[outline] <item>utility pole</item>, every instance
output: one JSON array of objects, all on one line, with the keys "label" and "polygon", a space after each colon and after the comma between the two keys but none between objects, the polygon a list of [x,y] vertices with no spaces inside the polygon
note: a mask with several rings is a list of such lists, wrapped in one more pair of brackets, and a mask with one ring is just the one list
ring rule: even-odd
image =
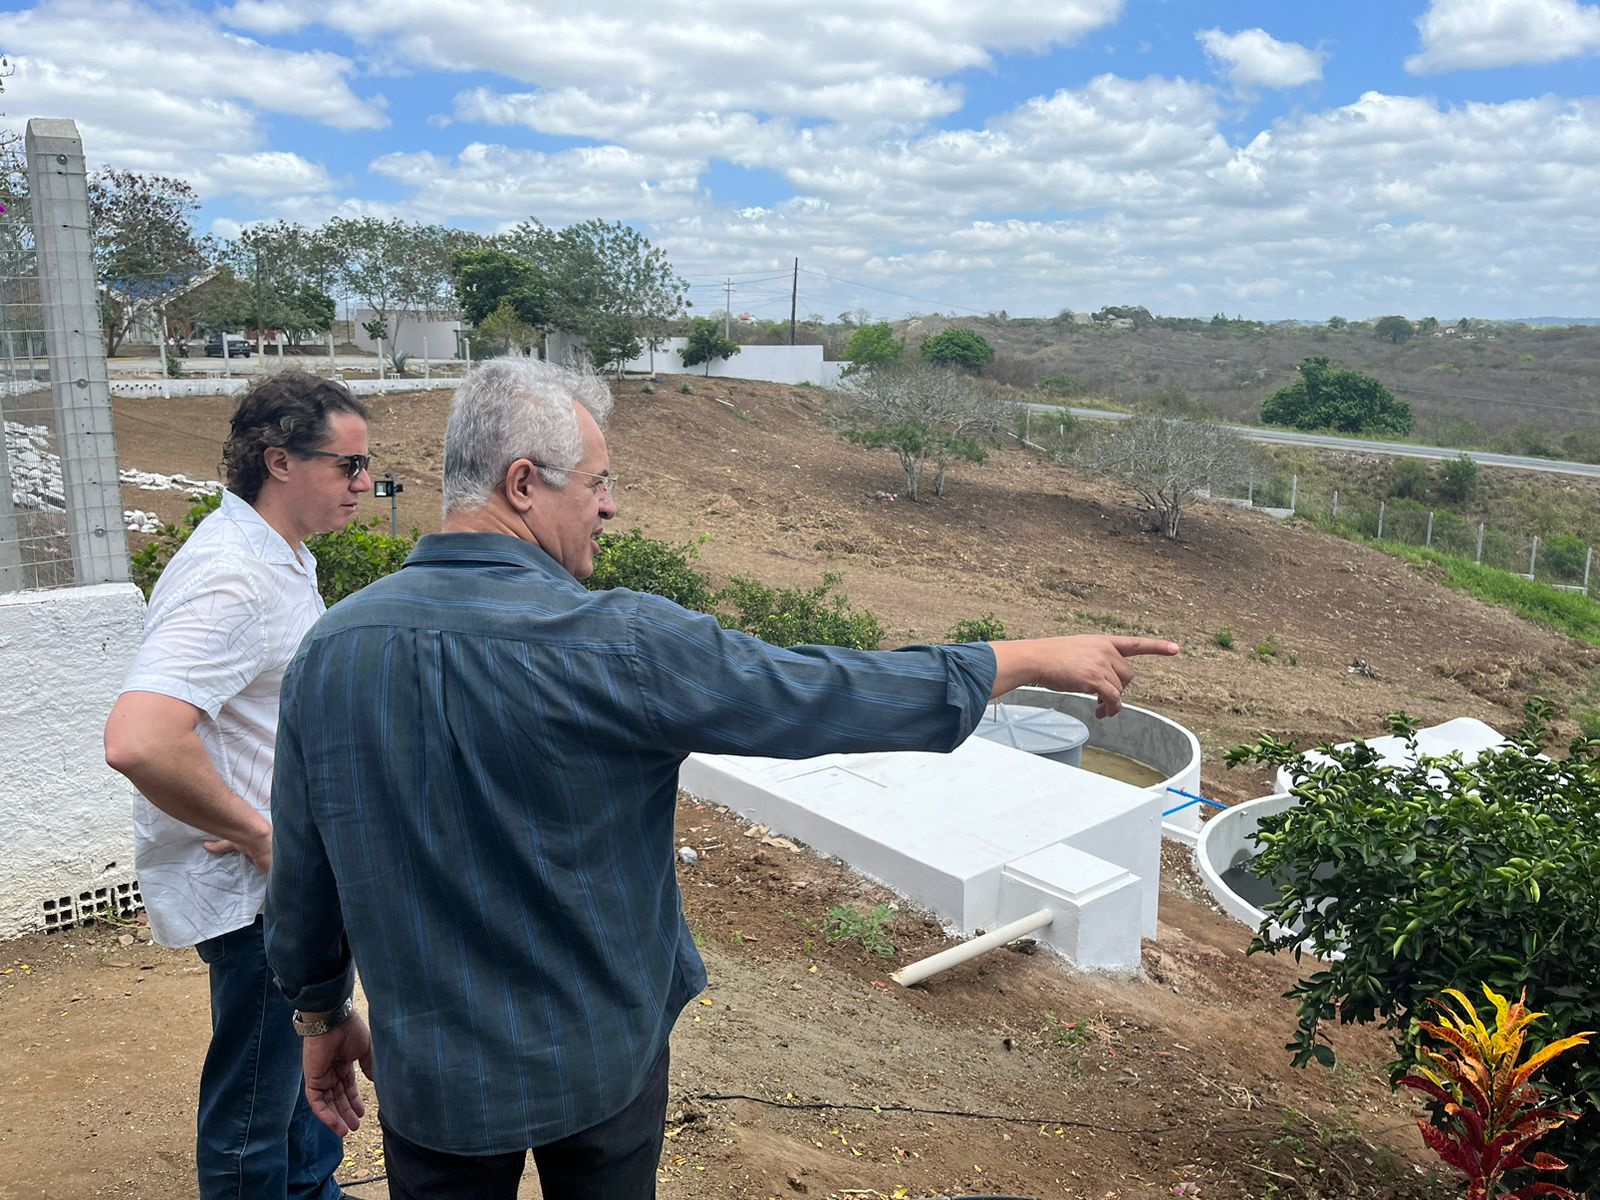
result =
[{"label": "utility pole", "polygon": [[262,290],[260,255],[259,245],[253,248],[255,310],[256,314],[257,344],[257,352],[264,360],[263,323]]},{"label": "utility pole", "polygon": [[798,277],[798,257],[795,258],[791,299],[791,317],[790,346],[796,345],[796,328]]},{"label": "utility pole", "polygon": [[725,339],[731,340],[731,298],[733,286],[731,279],[725,277]]}]

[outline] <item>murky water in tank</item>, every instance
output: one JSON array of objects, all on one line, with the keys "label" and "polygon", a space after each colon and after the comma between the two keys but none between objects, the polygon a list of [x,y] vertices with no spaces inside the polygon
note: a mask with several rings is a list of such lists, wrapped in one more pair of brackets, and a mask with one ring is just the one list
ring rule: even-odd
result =
[{"label": "murky water in tank", "polygon": [[1081,768],[1100,775],[1141,787],[1149,787],[1160,783],[1166,778],[1166,774],[1125,756],[1086,745],[1081,752]]},{"label": "murky water in tank", "polygon": [[1280,899],[1280,893],[1273,881],[1261,878],[1252,873],[1248,862],[1224,871],[1220,877],[1226,887],[1255,908],[1263,910]]}]

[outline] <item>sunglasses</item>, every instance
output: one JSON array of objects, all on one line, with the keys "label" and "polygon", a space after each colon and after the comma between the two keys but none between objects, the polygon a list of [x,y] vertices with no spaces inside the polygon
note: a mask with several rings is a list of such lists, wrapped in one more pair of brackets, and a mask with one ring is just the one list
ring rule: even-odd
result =
[{"label": "sunglasses", "polygon": [[343,460],[344,468],[349,479],[354,480],[362,473],[369,470],[371,458],[370,454],[347,454],[318,450],[304,450],[298,453],[303,457],[326,457]]}]

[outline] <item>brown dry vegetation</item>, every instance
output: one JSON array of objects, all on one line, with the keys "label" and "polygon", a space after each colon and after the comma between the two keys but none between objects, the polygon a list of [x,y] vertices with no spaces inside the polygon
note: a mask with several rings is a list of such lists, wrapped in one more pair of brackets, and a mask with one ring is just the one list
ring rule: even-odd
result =
[{"label": "brown dry vegetation", "polygon": [[[828,907],[893,900],[841,865],[753,837],[733,815],[684,801],[678,831],[702,858],[681,872],[687,913],[708,957],[713,986],[679,1023],[662,1191],[668,1198],[1006,1193],[1069,1197],[1205,1197],[1443,1196],[1418,1170],[1429,1159],[1379,1075],[1383,1043],[1363,1030],[1339,1030],[1340,1069],[1293,1071],[1282,1050],[1293,1012],[1278,996],[1294,978],[1294,963],[1243,957],[1248,934],[1202,902],[1180,853],[1166,854],[1159,939],[1147,944],[1143,979],[1111,980],[1074,973],[1046,954],[997,953],[912,991],[883,983],[891,963],[821,936]],[[1147,628],[1185,643],[1181,659],[1144,665],[1129,697],[1194,727],[1206,751],[1204,790],[1231,801],[1260,793],[1264,779],[1222,769],[1220,750],[1264,730],[1307,741],[1373,732],[1397,708],[1431,722],[1469,714],[1506,728],[1535,689],[1567,700],[1600,668],[1600,652],[1473,602],[1396,560],[1313,530],[1222,507],[1197,508],[1178,545],[1142,533],[1125,497],[1017,451],[1001,451],[986,468],[957,467],[946,499],[917,505],[871,499],[894,484],[894,459],[845,445],[820,425],[821,392],[696,378],[692,395],[622,383],[610,435],[613,469],[626,480],[619,525],[677,541],[710,534],[701,552],[709,571],[800,584],[837,570],[850,597],[890,625],[892,642],[939,638],[955,621],[993,610],[1015,636]],[[194,1082],[204,1030],[205,980],[193,958],[95,931],[8,944],[0,962],[0,1198],[187,1196]],[[215,400],[116,401],[121,457],[129,467],[212,476],[229,403]],[[443,392],[375,400],[374,464],[406,480],[401,523],[436,528]],[[935,922],[902,911],[888,923],[901,962],[942,942]],[[352,1141],[347,1180],[382,1173],[370,1129]],[[126,505],[180,515],[181,498],[129,489]],[[1353,659],[1372,664],[1376,679],[1350,674]],[[380,1181],[351,1189],[359,1198],[383,1195]],[[1236,632],[1234,650],[1216,645],[1221,626]],[[1272,637],[1277,656],[1251,652]]]}]

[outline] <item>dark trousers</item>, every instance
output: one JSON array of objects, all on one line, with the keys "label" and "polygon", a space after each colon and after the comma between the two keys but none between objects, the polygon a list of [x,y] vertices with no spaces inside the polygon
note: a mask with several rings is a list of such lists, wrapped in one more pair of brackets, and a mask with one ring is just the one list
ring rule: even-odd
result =
[{"label": "dark trousers", "polygon": [[343,1159],[343,1141],[312,1114],[304,1094],[301,1043],[291,1024],[292,1009],[275,984],[266,962],[262,918],[258,916],[253,924],[196,945],[197,954],[208,964],[213,1032],[200,1080],[196,1153],[201,1200],[337,1200],[342,1194],[332,1177]]},{"label": "dark trousers", "polygon": [[[532,1150],[544,1200],[655,1200],[656,1174],[663,1141],[668,1088],[668,1052],[664,1049],[639,1095],[624,1110],[586,1130]],[[400,1136],[384,1124],[383,1137],[390,1200],[515,1200],[526,1160],[527,1150],[489,1156],[462,1156],[426,1149]]]}]

